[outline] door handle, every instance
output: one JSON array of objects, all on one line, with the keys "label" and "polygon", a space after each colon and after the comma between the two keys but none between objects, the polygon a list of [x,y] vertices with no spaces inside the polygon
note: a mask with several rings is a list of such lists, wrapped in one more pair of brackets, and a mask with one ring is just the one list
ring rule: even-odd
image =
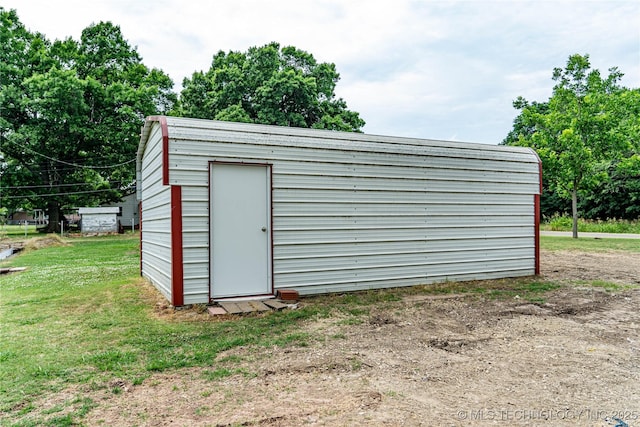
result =
[{"label": "door handle", "polygon": [[267,230],[267,229],[264,225],[261,229],[262,232],[266,232]]}]

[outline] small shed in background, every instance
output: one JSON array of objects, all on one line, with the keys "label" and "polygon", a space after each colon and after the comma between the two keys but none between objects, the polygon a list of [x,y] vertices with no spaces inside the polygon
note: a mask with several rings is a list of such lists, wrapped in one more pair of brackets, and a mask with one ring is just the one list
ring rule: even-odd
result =
[{"label": "small shed in background", "polygon": [[78,209],[78,212],[80,216],[80,224],[81,232],[85,234],[92,233],[96,233],[100,234],[105,233],[118,233],[118,222],[117,218],[120,212],[120,207],[83,207]]},{"label": "small shed in background", "polygon": [[139,220],[138,203],[136,193],[132,193],[123,197],[120,201],[102,205],[102,207],[115,207],[119,208],[118,219],[120,228],[125,230],[138,228],[139,224]]},{"label": "small shed in background", "polygon": [[279,290],[295,290],[302,294],[337,292],[465,280],[474,280],[531,275],[539,273],[539,208],[541,185],[541,164],[535,152],[527,148],[403,138],[159,116],[148,118],[143,126],[137,157],[137,196],[141,206],[141,274],[150,280],[174,306],[234,298],[270,296]]}]

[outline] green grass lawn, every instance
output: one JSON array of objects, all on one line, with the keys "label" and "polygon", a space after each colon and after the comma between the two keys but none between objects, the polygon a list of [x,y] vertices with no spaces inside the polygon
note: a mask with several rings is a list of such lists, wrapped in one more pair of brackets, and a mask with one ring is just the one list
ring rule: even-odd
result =
[{"label": "green grass lawn", "polygon": [[29,225],[25,227],[24,225],[0,225],[0,239],[11,238],[25,238],[25,231],[27,237],[34,237],[40,235],[35,225]]},{"label": "green grass lawn", "polygon": [[[32,402],[40,394],[61,389],[70,384],[84,383],[96,387],[104,387],[110,379],[119,378],[138,383],[155,371],[192,366],[212,366],[219,352],[236,346],[253,344],[266,346],[283,344],[293,340],[302,343],[305,338],[292,333],[289,327],[299,320],[315,315],[318,310],[313,308],[272,313],[266,316],[255,316],[236,321],[193,322],[162,320],[153,314],[153,304],[144,296],[149,287],[142,285],[139,273],[138,235],[68,239],[69,245],[28,251],[1,263],[1,267],[24,266],[29,269],[22,273],[0,276],[0,415],[0,424],[8,425],[33,409]],[[59,420],[54,418],[20,425],[63,425],[74,420],[74,414]]]},{"label": "green grass lawn", "polygon": [[[329,316],[337,312],[345,314],[356,324],[376,305],[397,301],[409,293],[473,292],[490,297],[507,297],[515,293],[534,300],[558,285],[529,278],[525,279],[484,282],[471,290],[463,284],[455,283],[324,296],[312,298],[301,309],[254,315],[228,320],[202,315],[190,320],[187,316],[159,317],[154,311],[153,291],[139,276],[138,234],[118,236],[64,239],[65,245],[29,250],[0,263],[1,267],[15,266],[28,267],[24,272],[0,276],[0,425],[74,425],[82,422],[82,417],[95,403],[88,399],[63,416],[53,413],[33,418],[29,415],[38,396],[78,385],[104,389],[115,378],[139,384],[155,372],[185,367],[206,367],[209,375],[218,377],[236,373],[233,363],[216,360],[219,352],[239,346],[305,345],[313,338],[301,331],[300,323],[306,319]],[[543,248],[597,250],[601,248],[639,251],[637,241],[574,240],[569,238],[545,238],[541,239]]]},{"label": "green grass lawn", "polygon": [[633,252],[640,252],[640,239],[617,239],[613,238],[599,239],[580,237],[577,239],[566,237],[540,236],[541,248],[552,250],[572,250],[593,251],[597,252],[602,251],[617,250]]}]

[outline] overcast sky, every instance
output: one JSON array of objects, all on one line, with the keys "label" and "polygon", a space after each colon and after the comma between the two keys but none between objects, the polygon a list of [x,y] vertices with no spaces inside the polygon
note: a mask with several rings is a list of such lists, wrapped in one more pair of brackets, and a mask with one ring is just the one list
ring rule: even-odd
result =
[{"label": "overcast sky", "polygon": [[219,51],[242,51],[274,41],[308,51],[320,62],[334,62],[342,77],[335,92],[367,122],[365,133],[498,144],[511,129],[516,112],[511,102],[520,95],[530,100],[546,101],[551,93],[553,67],[564,67],[570,54],[589,54],[592,66],[605,74],[615,65],[625,74],[621,84],[631,88],[640,88],[640,1],[573,1],[569,0],[537,1],[513,0],[509,1],[301,0],[0,0],[0,5],[8,9],[16,9],[21,21],[32,31],[42,32],[51,40],[71,37],[78,40],[83,29],[93,23],[108,20],[121,27],[124,37],[138,50],[147,66],[161,69],[172,77],[178,91],[184,78],[196,71],[209,69],[212,55]]}]

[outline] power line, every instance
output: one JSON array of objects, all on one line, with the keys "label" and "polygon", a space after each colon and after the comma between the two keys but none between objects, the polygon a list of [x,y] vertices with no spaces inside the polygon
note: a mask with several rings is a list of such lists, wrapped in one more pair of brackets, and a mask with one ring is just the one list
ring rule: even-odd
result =
[{"label": "power line", "polygon": [[[135,162],[136,158],[114,165],[106,166],[92,166],[82,165],[70,162],[65,161],[48,156],[37,151],[27,146],[20,146],[20,148],[26,149],[34,154],[55,162],[78,168],[91,169],[109,169],[118,167],[126,165]],[[14,145],[19,145],[19,143],[14,141],[7,141]]]},{"label": "power line", "polygon": [[[66,173],[70,171],[74,172],[78,171],[78,168],[66,167],[58,167],[51,169],[48,164],[42,163],[29,164],[34,169],[33,173],[28,170],[26,171],[30,173],[35,174],[46,172],[61,173]],[[4,170],[0,170],[0,176],[19,175],[25,172],[11,169],[6,169]]]},{"label": "power line", "polygon": [[[38,185],[15,186],[2,186],[2,189],[22,189],[45,188],[58,188],[63,187],[80,186],[93,185],[90,183],[82,182],[80,183],[58,184],[46,185],[48,184]],[[120,183],[118,182],[112,182],[115,183]]]},{"label": "power line", "polygon": [[43,154],[35,151],[29,148],[26,148],[35,154],[39,155],[50,160],[63,164],[75,167],[87,169],[109,169],[118,167],[126,165],[136,161],[135,158],[131,160],[121,163],[115,165],[107,166],[89,166],[76,164],[53,158]]},{"label": "power line", "polygon": [[61,193],[39,194],[35,194],[19,196],[5,196],[2,198],[9,199],[19,199],[23,198],[44,197],[55,197],[71,195],[84,194],[89,194],[113,191],[117,189],[104,189],[102,190],[93,190]]}]

